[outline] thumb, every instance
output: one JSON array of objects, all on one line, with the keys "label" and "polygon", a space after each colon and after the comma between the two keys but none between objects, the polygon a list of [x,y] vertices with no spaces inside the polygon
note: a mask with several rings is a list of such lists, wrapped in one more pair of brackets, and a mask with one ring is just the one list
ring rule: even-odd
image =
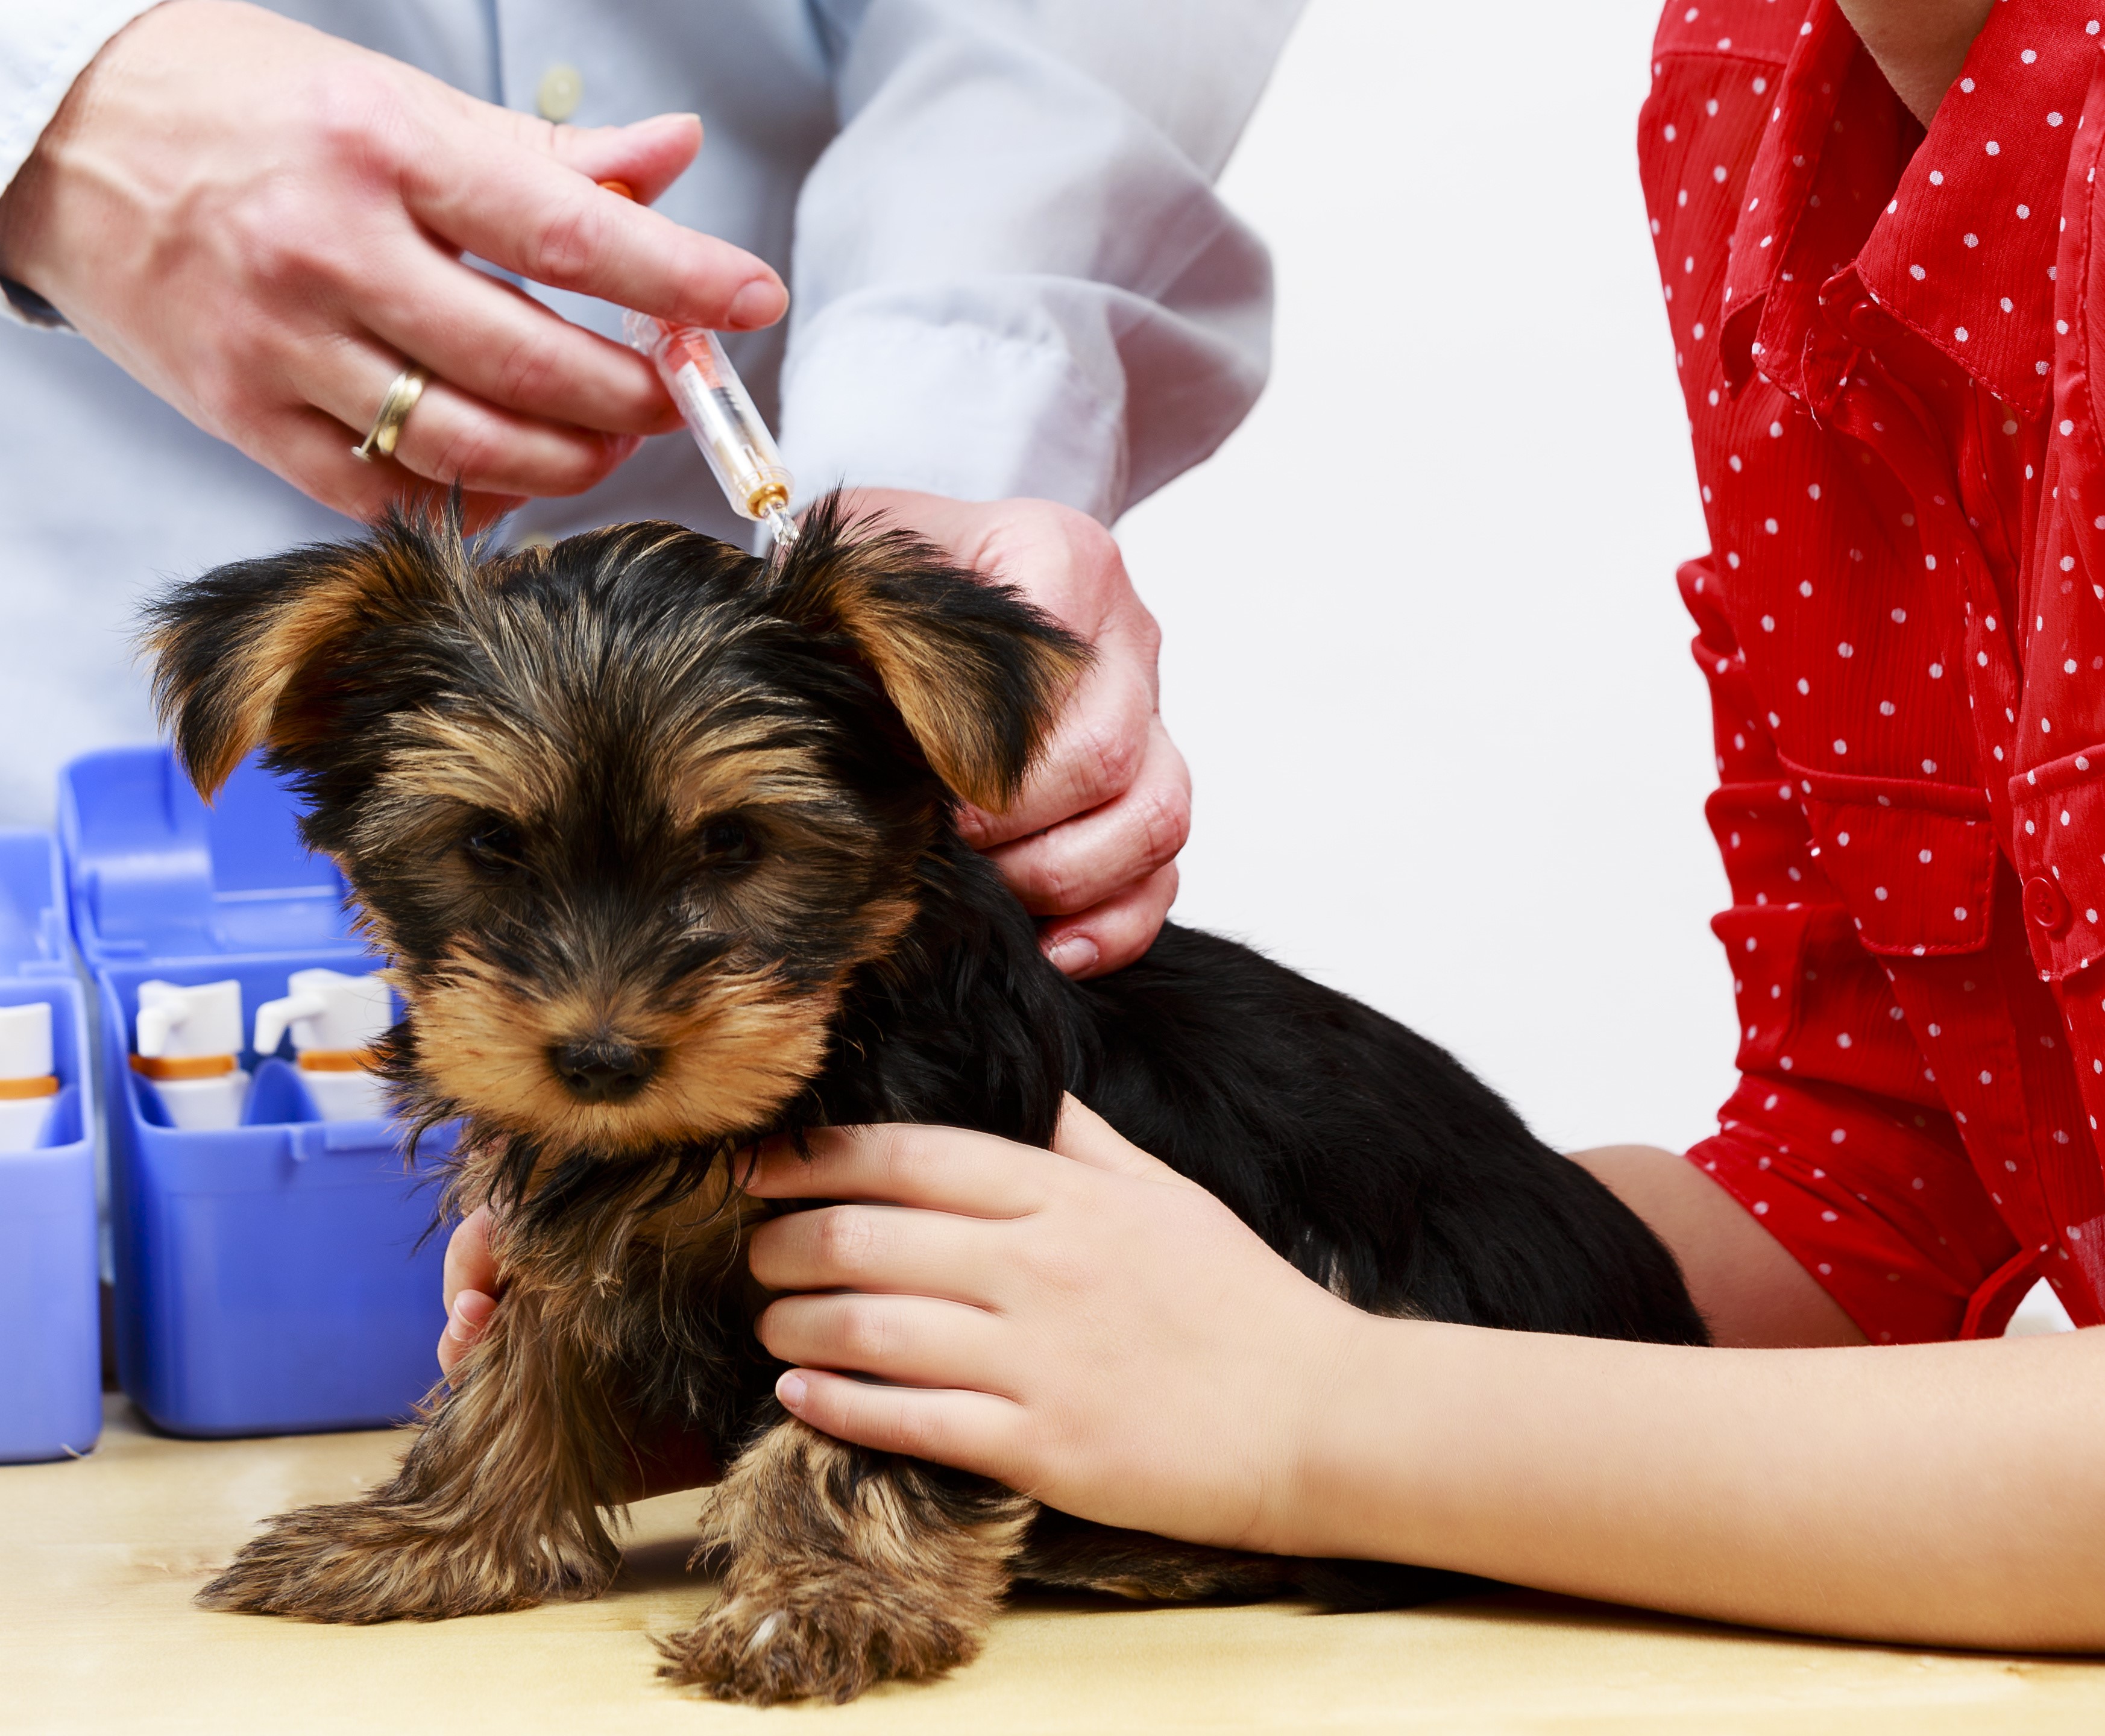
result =
[{"label": "thumb", "polygon": [[1102,1170],[1149,1180],[1193,1185],[1177,1171],[1123,1137],[1109,1123],[1071,1095],[1065,1095],[1051,1149],[1056,1154]]}]

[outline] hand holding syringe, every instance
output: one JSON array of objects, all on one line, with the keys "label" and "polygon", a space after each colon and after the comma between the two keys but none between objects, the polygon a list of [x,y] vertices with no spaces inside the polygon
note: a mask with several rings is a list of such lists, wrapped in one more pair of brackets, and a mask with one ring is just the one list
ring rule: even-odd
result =
[{"label": "hand holding syringe", "polygon": [[[624,315],[623,332],[629,343],[651,359],[734,511],[749,520],[769,524],[778,549],[786,549],[797,540],[797,527],[789,511],[793,484],[766,426],[713,332],[630,311]],[[599,183],[605,190],[632,199],[632,190],[619,181]]]}]

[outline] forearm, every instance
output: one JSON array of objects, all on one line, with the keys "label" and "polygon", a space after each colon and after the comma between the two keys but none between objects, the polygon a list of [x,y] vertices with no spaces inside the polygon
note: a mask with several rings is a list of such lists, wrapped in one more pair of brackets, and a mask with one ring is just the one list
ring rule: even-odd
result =
[{"label": "forearm", "polygon": [[1557,1591],[1731,1621],[1891,1640],[2044,1649],[2105,1649],[2105,1575],[2097,1566],[2105,1525],[2105,1333],[1871,1350],[1698,1350],[1367,1319],[1338,1373],[1335,1412],[1296,1479],[1291,1530],[1269,1547],[1431,1563]]}]

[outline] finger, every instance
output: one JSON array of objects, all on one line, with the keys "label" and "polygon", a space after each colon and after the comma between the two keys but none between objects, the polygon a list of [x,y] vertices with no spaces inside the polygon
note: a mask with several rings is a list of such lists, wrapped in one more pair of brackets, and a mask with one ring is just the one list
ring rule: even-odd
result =
[{"label": "finger", "polygon": [[487,1206],[476,1208],[461,1221],[448,1239],[442,1267],[442,1292],[445,1305],[450,1312],[456,1295],[464,1288],[494,1293],[496,1287],[497,1267],[489,1246],[490,1214]]},{"label": "finger", "polygon": [[883,1451],[902,1453],[1017,1485],[1026,1412],[1014,1401],[983,1393],[873,1385],[820,1370],[793,1369],[777,1379],[775,1394],[786,1409],[811,1426],[841,1439]]},{"label": "finger", "polygon": [[550,157],[528,151],[479,126],[452,129],[442,141],[447,150],[413,159],[405,168],[404,194],[411,213],[453,245],[537,283],[592,295],[668,319],[722,329],[746,329],[774,323],[787,307],[787,292],[774,270],[753,254],[676,223],[595,183]]},{"label": "finger", "polygon": [[998,814],[973,806],[960,812],[960,829],[973,847],[982,850],[1036,833],[1111,801],[1131,788],[1147,763],[1153,734],[1159,727],[1153,692],[1139,671],[1124,659],[1105,657],[1092,667],[1063,709],[1061,718],[1016,803]]},{"label": "finger", "polygon": [[1044,1200],[1048,1154],[985,1134],[958,1128],[895,1124],[815,1129],[806,1136],[807,1158],[788,1140],[770,1140],[741,1182],[747,1192],[760,1198],[874,1201],[988,1218],[1015,1217],[1035,1209]]},{"label": "finger", "polygon": [[509,283],[440,257],[428,248],[413,247],[373,279],[358,303],[358,314],[387,350],[418,358],[440,378],[477,399],[533,417],[607,432],[648,435],[668,431],[679,419],[651,364],[642,355],[566,321]]},{"label": "finger", "polygon": [[[537,498],[581,493],[601,480],[636,448],[637,437],[561,426],[498,408],[436,377],[426,386],[400,428],[391,462],[406,471],[448,488],[455,483],[477,491]],[[292,362],[289,383],[306,400],[335,419],[343,428],[342,458],[350,466],[362,462],[353,453],[404,364],[400,355],[364,337],[344,337],[302,346]]]},{"label": "finger", "polygon": [[927,1296],[795,1296],[776,1301],[764,1311],[756,1326],[762,1343],[773,1356],[792,1363],[863,1374],[909,1385],[990,1391],[1004,1396],[1003,1327],[993,1314],[980,1308]]},{"label": "finger", "polygon": [[1124,889],[1103,903],[1075,916],[1045,924],[1039,944],[1048,959],[1070,979],[1086,980],[1120,970],[1144,956],[1155,943],[1176,897],[1181,877],[1178,865],[1172,862],[1137,885]]},{"label": "finger", "polygon": [[1071,1094],[1065,1094],[1052,1145],[1054,1153],[1093,1167],[1149,1180],[1196,1186],[1180,1173],[1120,1135],[1109,1122]]},{"label": "finger", "polygon": [[1039,915],[1068,915],[1087,910],[1173,862],[1188,839],[1191,815],[1190,775],[1186,763],[1158,718],[1151,720],[1145,759],[1139,775],[1115,799],[1038,834],[986,852],[1026,907]]},{"label": "finger", "polygon": [[493,1296],[476,1290],[463,1289],[449,1300],[447,1323],[437,1345],[437,1358],[443,1374],[450,1377],[461,1359],[484,1337],[498,1303]]},{"label": "finger", "polygon": [[1008,1221],[878,1204],[829,1206],[772,1219],[754,1231],[749,1249],[749,1270],[758,1283],[775,1292],[843,1290],[887,1294],[922,1294],[983,1305],[990,1300],[989,1280],[1008,1257],[990,1241]]}]

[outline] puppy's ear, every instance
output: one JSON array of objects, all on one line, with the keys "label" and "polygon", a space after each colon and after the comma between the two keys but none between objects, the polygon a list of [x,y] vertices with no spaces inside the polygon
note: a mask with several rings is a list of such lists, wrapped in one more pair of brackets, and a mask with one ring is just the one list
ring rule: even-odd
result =
[{"label": "puppy's ear", "polygon": [[1008,587],[960,569],[932,545],[908,532],[844,522],[834,496],[815,506],[775,582],[771,605],[784,616],[819,631],[842,633],[874,672],[932,769],[953,792],[982,808],[998,812],[1012,801],[1075,682],[1091,659],[1089,648]]},{"label": "puppy's ear", "polygon": [[364,542],[311,545],[278,556],[233,563],[175,587],[147,606],[142,649],[152,654],[155,706],[187,772],[209,799],[246,755],[261,745],[296,763],[304,750],[326,742],[338,723],[339,666],[355,640],[368,631],[422,614],[465,572],[467,560],[452,514],[445,522],[423,525],[393,515]]}]

